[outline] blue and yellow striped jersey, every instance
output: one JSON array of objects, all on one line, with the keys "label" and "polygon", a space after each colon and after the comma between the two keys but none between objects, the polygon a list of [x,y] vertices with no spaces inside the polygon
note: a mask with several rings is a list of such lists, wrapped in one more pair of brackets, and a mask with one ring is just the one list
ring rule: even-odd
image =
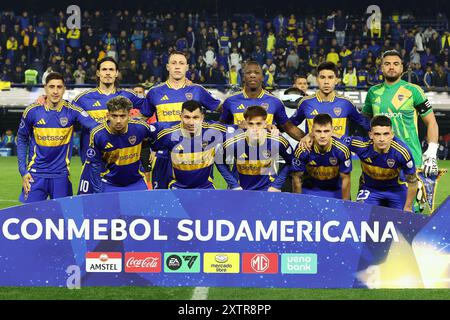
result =
[{"label": "blue and yellow striped jersey", "polygon": [[[26,108],[24,112],[19,126],[18,135],[18,154],[19,170],[22,176],[28,172],[34,175],[44,177],[56,177],[69,174],[69,168],[72,151],[72,140],[74,127],[74,123],[78,122],[87,130],[89,130],[98,124],[82,109],[73,105],[64,99],[56,110],[50,109],[43,105],[37,104],[33,104]],[[27,166],[26,160],[27,145],[31,143],[31,159]]]},{"label": "blue and yellow striped jersey", "polygon": [[312,129],[313,119],[317,114],[324,113],[328,114],[332,117],[333,123],[333,132],[339,137],[341,137],[348,134],[349,121],[353,121],[362,126],[365,130],[370,131],[370,120],[359,112],[351,101],[345,97],[334,94],[330,101],[322,101],[317,92],[315,95],[307,96],[300,100],[297,111],[292,116],[290,119],[293,124],[297,126],[302,123],[305,119],[307,120],[306,133],[311,132]]},{"label": "blue and yellow striped jersey", "polygon": [[341,187],[340,173],[349,174],[352,169],[351,155],[348,147],[338,139],[333,138],[328,148],[324,153],[320,152],[316,144],[313,144],[311,151],[308,151],[298,145],[295,151],[295,157],[292,161],[293,170],[299,172],[303,172],[302,183],[303,188],[312,189],[318,188],[324,190],[339,190]]},{"label": "blue and yellow striped jersey", "polygon": [[179,89],[175,89],[171,87],[170,83],[167,81],[159,85],[151,88],[147,94],[146,98],[147,102],[146,106],[140,112],[145,116],[150,117],[156,114],[157,122],[175,124],[180,122],[182,103],[188,100],[195,100],[201,103],[208,110],[213,111],[217,109],[220,104],[220,100],[216,99],[203,87],[197,84],[185,85]]},{"label": "blue and yellow striped jersey", "polygon": [[244,90],[227,98],[223,103],[223,109],[220,120],[225,123],[238,125],[244,121],[244,111],[250,106],[261,106],[265,108],[268,114],[266,122],[270,124],[284,125],[288,120],[283,102],[279,99],[266,91],[262,90],[260,95],[256,98],[249,98]]},{"label": "blue and yellow striped jersey", "polygon": [[[287,163],[291,163],[293,155],[293,151],[288,141],[283,136],[275,136],[268,132],[265,138],[256,145],[250,145],[245,131],[227,139],[223,145],[225,156],[227,163],[231,162],[236,164],[239,179],[238,184],[245,190],[267,190],[276,181],[277,175],[276,167],[280,154]],[[274,187],[281,189],[282,185],[275,184]]]},{"label": "blue and yellow striped jersey", "polygon": [[[94,88],[81,93],[71,102],[77,106],[85,110],[97,123],[101,123],[106,120],[107,108],[107,102],[111,99],[118,96],[123,96],[129,99],[133,103],[133,107],[139,109],[145,109],[146,99],[138,97],[133,91],[128,89],[116,90],[114,93],[108,94],[103,93],[99,88]],[[83,130],[80,139],[81,149],[80,154],[83,163],[85,160],[86,151],[89,145],[89,132]]]},{"label": "blue and yellow striped jersey", "polygon": [[201,134],[193,137],[183,132],[181,123],[166,129],[161,130],[157,135],[156,142],[158,149],[164,149],[170,152],[173,170],[173,180],[169,183],[169,187],[183,188],[192,189],[200,188],[200,189],[213,187],[213,166],[215,162],[216,153],[226,139],[226,135],[233,132],[234,128],[228,128],[222,124],[203,122]]},{"label": "blue and yellow striped jersey", "polygon": [[352,152],[355,152],[361,160],[361,166],[362,170],[361,183],[366,186],[378,189],[395,188],[404,183],[404,174],[415,174],[416,170],[415,164],[410,149],[399,139],[394,137],[388,152],[380,154],[374,150],[373,141],[367,138],[357,137],[347,137],[346,142]]},{"label": "blue and yellow striped jersey", "polygon": [[151,140],[156,139],[156,130],[144,122],[139,120],[130,120],[125,133],[121,134],[116,134],[110,131],[107,121],[93,129],[90,136],[90,146],[87,152],[86,158],[88,163],[94,168],[101,168],[101,173],[94,169],[92,180],[94,187],[94,191],[98,192],[99,180],[101,175],[103,182],[111,184],[115,186],[126,186],[136,182],[144,177],[144,171],[141,165],[140,159],[143,140],[147,138]]}]

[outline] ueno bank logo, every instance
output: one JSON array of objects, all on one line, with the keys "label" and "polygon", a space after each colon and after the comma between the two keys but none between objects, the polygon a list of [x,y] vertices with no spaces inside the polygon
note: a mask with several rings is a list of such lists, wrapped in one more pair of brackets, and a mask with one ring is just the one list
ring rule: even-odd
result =
[{"label": "ueno bank logo", "polygon": [[125,272],[130,273],[156,273],[161,272],[161,253],[157,252],[125,252]]}]

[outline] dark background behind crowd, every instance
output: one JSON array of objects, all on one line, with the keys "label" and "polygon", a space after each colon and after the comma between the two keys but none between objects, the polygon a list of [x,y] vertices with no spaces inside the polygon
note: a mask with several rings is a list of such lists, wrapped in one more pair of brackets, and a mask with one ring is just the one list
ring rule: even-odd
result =
[{"label": "dark background behind crowd", "polygon": [[174,50],[187,52],[189,65],[188,78],[194,82],[221,85],[240,84],[240,71],[244,62],[249,59],[258,61],[264,68],[266,88],[291,85],[294,75],[304,75],[311,86],[316,86],[314,67],[324,61],[333,61],[339,65],[342,88],[366,88],[383,81],[379,66],[381,53],[388,49],[397,49],[401,54],[405,63],[404,79],[429,89],[441,90],[450,87],[449,51],[450,47],[450,36],[445,7],[439,6],[432,11],[413,7],[403,8],[400,1],[396,8],[380,6],[382,11],[381,22],[368,24],[371,14],[366,13],[361,5],[356,13],[353,6],[336,8],[336,4],[313,10],[299,4],[282,10],[265,10],[269,14],[255,8],[252,14],[246,14],[241,7],[232,7],[232,2],[225,6],[219,1],[208,1],[208,12],[202,5],[203,1],[178,6],[159,4],[138,7],[119,1],[119,5],[105,7],[99,2],[81,5],[81,29],[69,29],[66,24],[68,16],[63,5],[56,9],[51,7],[47,9],[37,5],[0,11],[0,80],[16,83],[39,83],[46,72],[55,71],[63,73],[68,84],[95,84],[95,63],[104,56],[113,56],[119,63],[121,74],[121,83],[145,83],[149,86],[165,80],[167,76],[165,68],[169,53]]}]

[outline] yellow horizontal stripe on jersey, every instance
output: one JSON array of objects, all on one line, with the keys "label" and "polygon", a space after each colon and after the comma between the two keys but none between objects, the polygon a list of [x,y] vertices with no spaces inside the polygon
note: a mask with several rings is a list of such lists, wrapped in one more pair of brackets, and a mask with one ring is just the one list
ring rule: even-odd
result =
[{"label": "yellow horizontal stripe on jersey", "polygon": [[156,111],[158,122],[172,122],[179,121],[182,119],[180,118],[181,114],[182,106],[183,102],[177,102],[175,103],[170,103],[160,104],[156,105]]},{"label": "yellow horizontal stripe on jersey", "polygon": [[236,162],[236,166],[239,173],[247,175],[267,175],[271,173],[273,173],[271,169],[272,169],[272,162],[271,158],[266,160],[237,160]]},{"label": "yellow horizontal stripe on jersey", "polygon": [[142,146],[140,142],[138,145],[130,147],[118,149],[108,152],[103,153],[102,159],[109,164],[114,164],[119,166],[123,166],[131,164],[136,162],[140,160],[141,150]]},{"label": "yellow horizontal stripe on jersey", "polygon": [[91,110],[87,111],[90,116],[97,122],[99,123],[103,122],[106,118],[106,115],[108,111],[105,109],[103,110]]},{"label": "yellow horizontal stripe on jersey", "polygon": [[56,147],[68,144],[71,140],[73,131],[73,126],[66,128],[40,128],[34,127],[34,137],[37,145],[48,147]]},{"label": "yellow horizontal stripe on jersey", "polygon": [[334,178],[338,176],[339,172],[339,167],[337,166],[313,166],[307,165],[306,169],[309,175],[313,178],[319,180],[329,180]]},{"label": "yellow horizontal stripe on jersey", "polygon": [[401,169],[395,168],[382,168],[378,166],[371,165],[367,163],[363,162],[361,162],[362,171],[366,174],[373,179],[378,180],[390,180],[395,178],[399,176],[400,170]]},{"label": "yellow horizontal stripe on jersey", "polygon": [[[245,121],[243,112],[239,112],[241,113],[234,113],[233,116],[234,120],[234,124],[238,125]],[[266,123],[269,124],[273,124],[273,114],[268,114],[266,119]]]},{"label": "yellow horizontal stripe on jersey", "polygon": [[189,171],[201,169],[209,166],[213,164],[215,155],[215,150],[216,149],[212,148],[201,152],[187,153],[181,153],[171,152],[171,156],[172,162],[173,167],[179,170],[185,171]]}]

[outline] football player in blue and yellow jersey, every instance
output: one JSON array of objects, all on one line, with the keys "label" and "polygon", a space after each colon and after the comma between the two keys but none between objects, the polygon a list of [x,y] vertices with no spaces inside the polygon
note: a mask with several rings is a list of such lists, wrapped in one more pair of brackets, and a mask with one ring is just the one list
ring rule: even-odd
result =
[{"label": "football player in blue and yellow jersey", "polygon": [[92,130],[90,137],[90,145],[87,151],[86,158],[87,160],[83,172],[90,166],[90,178],[84,176],[80,183],[81,192],[86,190],[90,187],[87,183],[92,183],[92,188],[94,193],[105,192],[114,192],[140,190],[147,190],[147,185],[145,181],[145,174],[140,159],[141,155],[142,143],[144,139],[154,140],[156,137],[156,130],[152,130],[150,126],[144,122],[139,120],[132,120],[129,113],[133,106],[132,102],[127,98],[118,95],[107,102],[108,113],[106,121]]},{"label": "football player in blue and yellow jersey", "polygon": [[223,170],[229,170],[228,164],[236,164],[238,179],[230,174],[234,182],[229,186],[233,189],[240,187],[245,190],[280,191],[283,184],[289,171],[289,167],[285,165],[284,169],[285,173],[281,173],[277,176],[277,167],[280,154],[287,163],[291,163],[293,152],[292,148],[287,140],[280,135],[274,135],[267,131],[267,112],[262,106],[249,106],[244,113],[244,118],[246,122],[246,129],[241,133],[237,133],[232,137],[226,140],[223,146],[224,157],[226,160],[226,164],[217,164],[218,167],[223,166]]},{"label": "football player in blue and yellow jersey", "polygon": [[[111,57],[105,57],[98,62],[96,74],[98,79],[98,87],[84,92],[77,96],[72,103],[88,112],[91,117],[99,123],[101,123],[106,119],[107,107],[107,101],[117,96],[123,96],[131,100],[134,108],[140,109],[144,108],[146,101],[145,97],[140,97],[131,90],[125,89],[119,89],[117,80],[119,71],[117,62]],[[80,156],[83,164],[85,160],[86,151],[89,145],[89,132],[83,129],[80,140],[81,147]]]},{"label": "football player in blue and yellow jersey", "polygon": [[[24,112],[18,129],[18,164],[23,186],[20,202],[32,202],[45,200],[49,197],[53,199],[72,195],[72,185],[69,179],[69,169],[72,152],[72,144],[74,123],[79,122],[86,130],[90,130],[98,124],[83,110],[62,99],[65,91],[64,77],[58,73],[50,73],[46,79],[45,90],[47,98],[44,104],[31,104]],[[27,165],[27,150],[31,142],[31,160]]]},{"label": "football player in blue and yellow jersey", "polygon": [[[170,155],[173,168],[169,188],[174,189],[209,189],[214,188],[213,181],[213,167],[216,160],[216,154],[222,147],[222,145],[226,138],[227,133],[234,133],[234,127],[227,127],[222,124],[216,123],[208,123],[204,121],[204,115],[201,104],[198,101],[190,100],[183,103],[180,123],[169,128],[164,129],[158,132],[155,146],[160,150],[168,150]],[[230,181],[229,173],[218,168],[226,181]]]},{"label": "football player in blue and yellow jersey", "polygon": [[[168,76],[168,80],[160,85],[154,87],[149,90],[146,97],[147,101],[146,106],[140,111],[144,116],[149,117],[156,115],[156,119],[159,125],[172,126],[180,122],[181,111],[183,102],[193,100],[200,102],[205,108],[211,111],[217,110],[220,105],[220,100],[216,99],[204,88],[200,85],[189,83],[186,78],[186,73],[188,69],[188,64],[185,54],[181,52],[175,51],[170,54],[167,66]],[[168,189],[169,178],[172,176],[172,169],[170,163],[170,158],[167,151],[159,150],[156,153],[156,158],[153,165],[152,176],[153,189]]]},{"label": "football player in blue and yellow jersey", "polygon": [[411,212],[418,185],[414,160],[410,149],[399,139],[394,136],[391,120],[387,116],[381,115],[373,118],[371,122],[371,130],[369,133],[370,139],[358,137],[348,137],[345,140],[351,151],[355,152],[361,160],[362,173],[357,201],[375,205],[385,206]]},{"label": "football player in blue and yellow jersey", "polygon": [[266,109],[267,113],[267,124],[280,126],[287,133],[293,138],[299,141],[305,134],[296,126],[291,123],[286,115],[285,108],[282,101],[262,88],[263,78],[263,74],[261,66],[256,61],[250,61],[245,64],[243,71],[244,73],[244,90],[229,97],[223,102],[222,113],[220,120],[223,123],[239,125],[245,127],[244,112],[248,107],[258,105]]},{"label": "football player in blue and yellow jersey", "polygon": [[[316,94],[304,97],[299,103],[297,110],[290,119],[294,125],[300,125],[306,118],[306,133],[311,132],[314,117],[320,113],[325,113],[331,115],[333,122],[333,135],[340,138],[348,134],[349,121],[359,124],[367,133],[370,129],[370,120],[359,112],[350,100],[342,96],[338,96],[335,91],[335,87],[339,79],[338,74],[338,70],[335,64],[331,62],[323,62],[317,68],[318,73],[317,80],[319,88]],[[308,134],[301,141],[301,145],[307,149],[309,149],[313,139]]]},{"label": "football player in blue and yellow jersey", "polygon": [[295,185],[294,192],[299,192],[306,194],[347,200],[351,200],[350,189],[350,176],[352,168],[351,155],[347,146],[338,139],[332,136],[333,132],[332,119],[330,115],[326,114],[317,114],[313,120],[312,132],[313,142],[311,152],[298,145],[295,152],[295,157],[292,161],[292,167],[294,172],[301,177],[300,183]]}]

